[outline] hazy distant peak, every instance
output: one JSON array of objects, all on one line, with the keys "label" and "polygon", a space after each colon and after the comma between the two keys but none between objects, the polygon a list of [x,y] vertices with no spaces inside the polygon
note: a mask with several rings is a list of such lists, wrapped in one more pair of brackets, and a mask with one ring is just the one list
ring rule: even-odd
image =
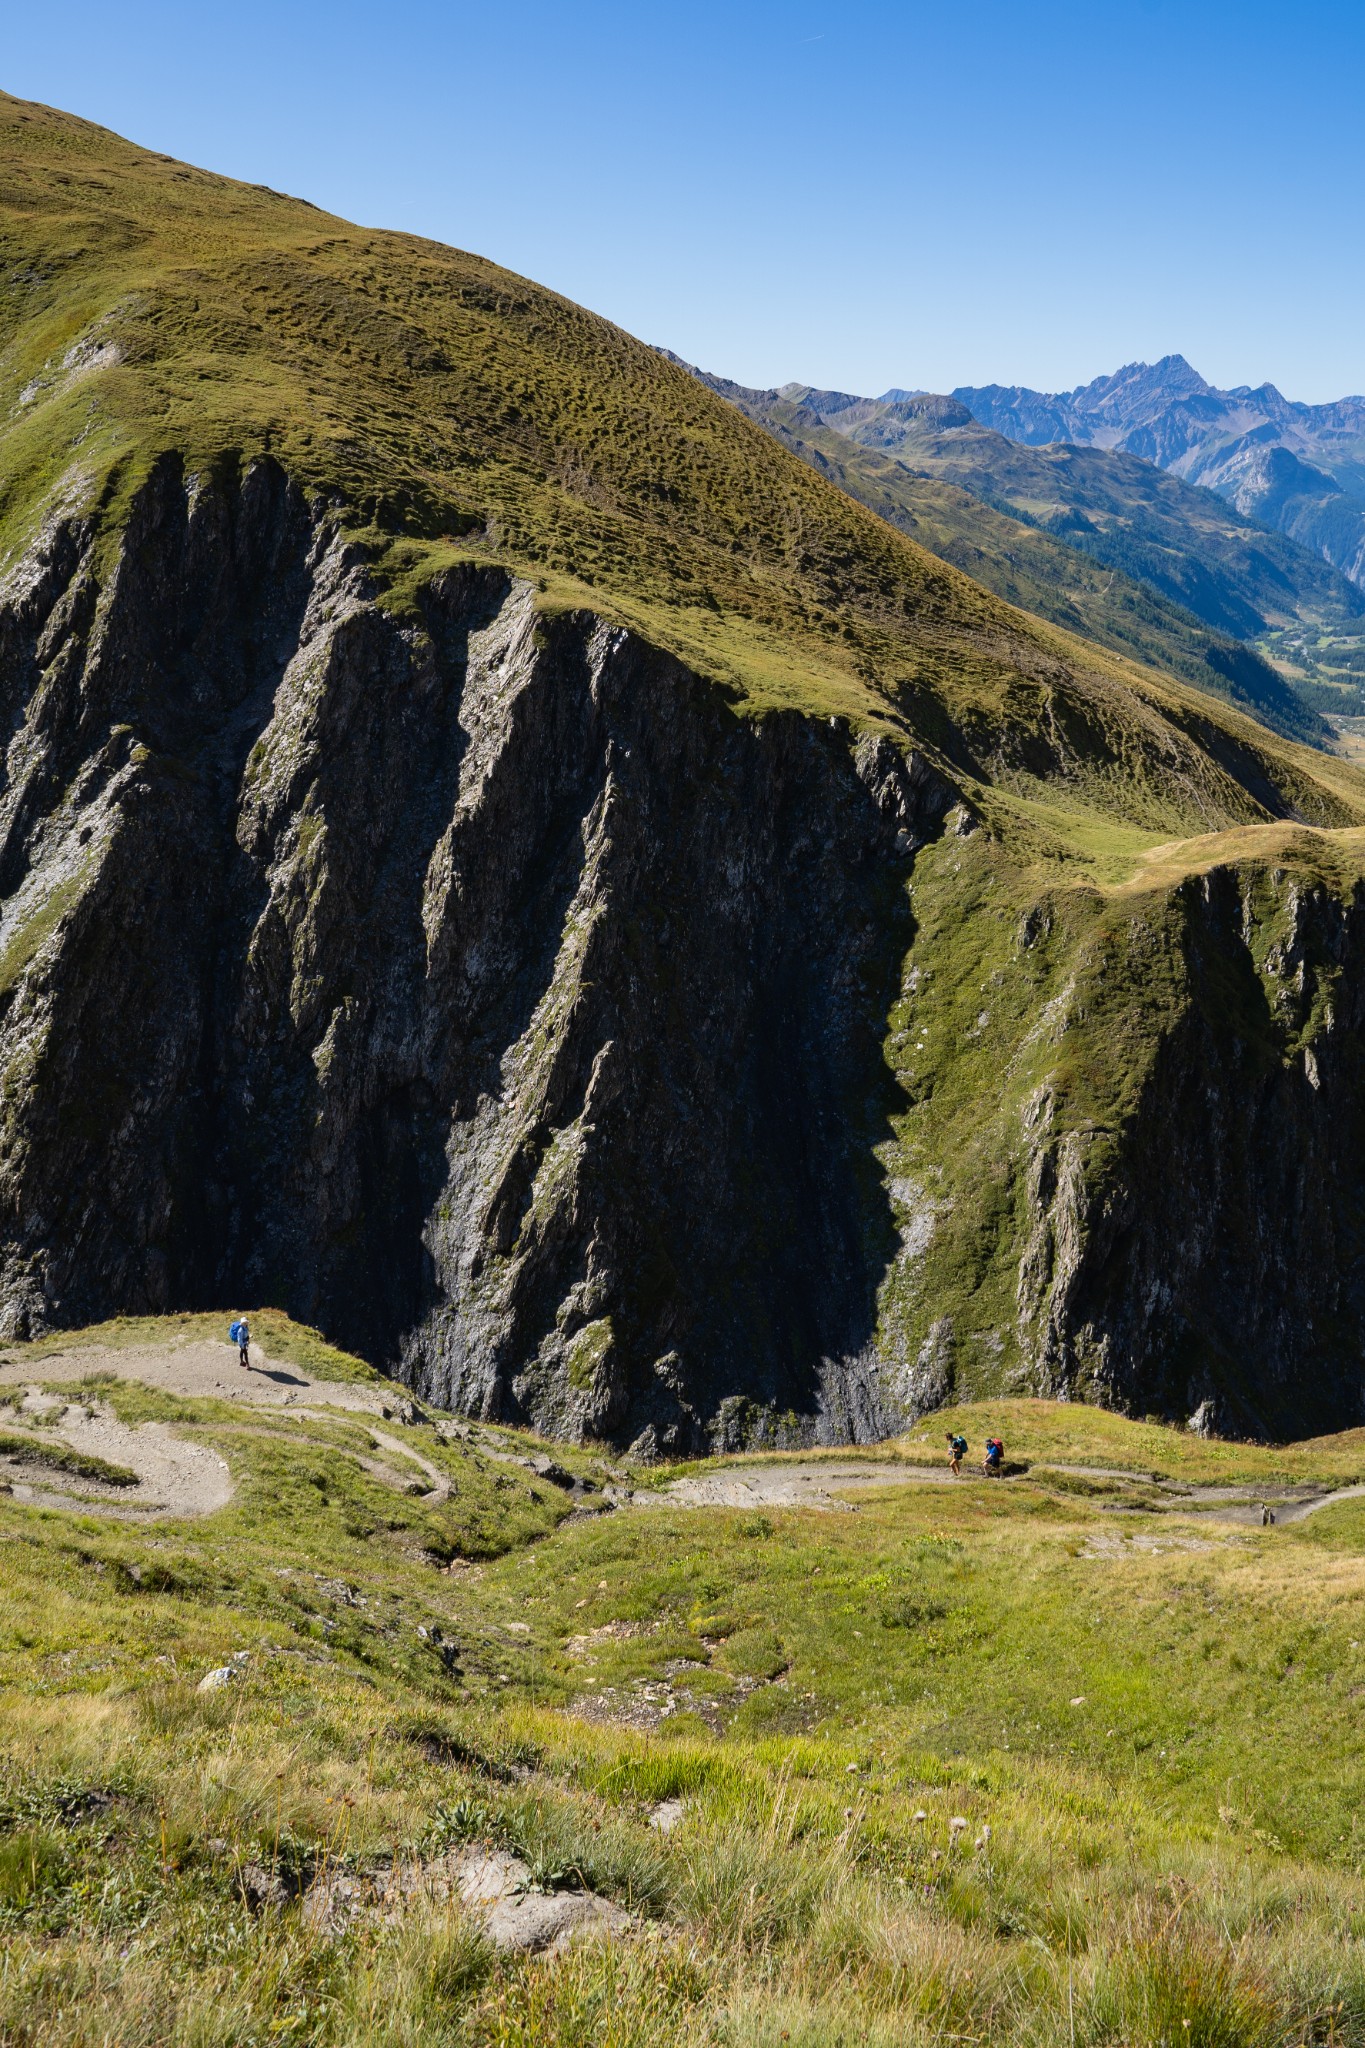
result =
[{"label": "hazy distant peak", "polygon": [[[1365,401],[1349,397],[1319,406],[1288,400],[1271,382],[1225,390],[1211,385],[1179,354],[1168,354],[1152,365],[1135,362],[1066,393],[1048,394],[1016,386],[959,387],[953,394],[977,420],[1024,447],[1065,444],[1095,447],[1138,456],[1184,479],[1218,491],[1242,512],[1292,535],[1356,582],[1365,586]],[[1267,460],[1270,449],[1294,457],[1292,466]]]}]

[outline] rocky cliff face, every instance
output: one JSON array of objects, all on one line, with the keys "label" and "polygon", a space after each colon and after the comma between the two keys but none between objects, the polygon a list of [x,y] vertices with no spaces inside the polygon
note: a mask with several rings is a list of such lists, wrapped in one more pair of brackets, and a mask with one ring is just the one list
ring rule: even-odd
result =
[{"label": "rocky cliff face", "polygon": [[534,590],[493,566],[446,569],[405,609],[381,599],[365,552],[268,462],[192,483],[167,460],[137,497],[115,547],[58,518],[8,579],[0,606],[5,772],[0,811],[0,1325],[11,1337],[118,1313],[274,1300],[452,1407],[660,1451],[879,1436],[951,1393],[1027,1387],[1277,1433],[1358,1420],[1365,1325],[1365,936],[1355,884],[1235,863],[1130,900],[1079,888],[1020,905],[1018,859],[913,751],[795,712],[745,719],[683,665],[590,613],[541,615]]},{"label": "rocky cliff face", "polygon": [[[1163,920],[1171,972],[1166,990],[1150,999],[1151,1054],[1130,1116],[1118,1127],[1062,1114],[1055,1089],[1044,1084],[1026,1105],[1024,1166],[1031,1226],[1024,1240],[1016,1294],[1022,1350],[1038,1389],[1087,1396],[1133,1411],[1190,1416],[1227,1433],[1293,1437],[1365,1421],[1365,894],[1358,884],[1343,897],[1281,869],[1265,874],[1222,865],[1180,887]],[[1132,937],[1137,949],[1152,946],[1151,928]]]},{"label": "rocky cliff face", "polygon": [[950,794],[912,755],[795,714],[745,721],[681,665],[589,615],[537,618],[532,593],[495,569],[446,572],[405,618],[377,603],[363,554],[308,508],[271,464],[192,485],[167,461],[137,500],[111,566],[101,569],[90,532],[56,522],[10,578],[1,615],[7,769],[0,815],[0,1213],[4,1328],[9,1334],[174,1305],[275,1299],[447,1403],[564,1432],[689,1447],[751,1434],[754,1416],[789,1412],[798,1433],[872,1435],[889,1420],[869,1353],[892,1228],[872,1148],[888,1129],[881,1023],[910,933],[903,880]]}]

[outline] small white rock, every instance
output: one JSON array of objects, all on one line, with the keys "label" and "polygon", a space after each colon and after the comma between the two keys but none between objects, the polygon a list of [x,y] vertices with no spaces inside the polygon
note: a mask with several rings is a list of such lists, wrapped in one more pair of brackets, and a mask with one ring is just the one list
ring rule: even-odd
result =
[{"label": "small white rock", "polygon": [[197,1693],[209,1693],[227,1686],[240,1676],[237,1666],[227,1665],[209,1671],[199,1682],[196,1688]]}]

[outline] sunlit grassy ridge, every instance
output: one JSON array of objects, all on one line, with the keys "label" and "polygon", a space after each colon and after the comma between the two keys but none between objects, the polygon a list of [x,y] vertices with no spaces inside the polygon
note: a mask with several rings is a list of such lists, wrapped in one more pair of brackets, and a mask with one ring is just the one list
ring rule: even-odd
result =
[{"label": "sunlit grassy ridge", "polygon": [[[471,1445],[413,1434],[456,1483],[442,1530],[458,1569],[438,1569],[431,1510],[363,1472],[365,1420],[189,1402],[105,1379],[92,1393],[220,1449],[238,1481],[233,1506],[204,1522],[136,1528],[0,1502],[0,1938],[0,2036],[17,2048],[262,2042],[562,2048],[609,2044],[941,2043],[948,2038],[1101,2048],[1365,2041],[1365,1862],[1355,1696],[1365,1679],[1365,1511],[1350,1501],[1295,1529],[1237,1528],[1172,1513],[1113,1511],[1052,1478],[862,1492],[857,1513],[631,1510],[563,1525],[564,1496]],[[543,1963],[496,1956],[457,1905],[418,1891],[404,1908],[329,1928],[294,1903],[252,1905],[250,1865],[302,1886],[426,1866],[470,1840],[514,1847],[546,1885],[591,1884],[638,1915],[636,1935]],[[1006,1402],[935,1417],[922,1430],[1000,1428],[1020,1455],[1250,1481],[1276,1469],[1350,1471],[1361,1435],[1269,1453],[1058,1405]],[[87,1346],[24,1356],[68,1389]],[[199,1676],[245,1651],[238,1681],[203,1696]],[[659,1799],[682,1799],[683,1821],[663,1836],[647,1820]],[[652,1694],[655,1733],[622,1725]]]},{"label": "sunlit grassy ridge", "polygon": [[[1340,961],[1315,959],[1310,1001],[1282,996],[1278,961],[1299,901],[1352,900],[1364,871],[1360,834],[1267,824],[1168,841],[1091,813],[1073,812],[1063,823],[1047,800],[1024,803],[992,793],[993,831],[943,839],[920,855],[910,889],[918,933],[899,999],[890,1011],[886,1056],[906,1099],[884,1160],[908,1204],[933,1220],[924,1252],[905,1278],[890,1276],[881,1303],[885,1323],[902,1322],[918,1344],[935,1318],[950,1317],[957,1333],[957,1394],[962,1399],[1006,1386],[1019,1362],[1020,1258],[1034,1215],[1021,1159],[1028,1117],[1044,1103],[1056,1129],[1083,1146],[1089,1187],[1123,1186],[1129,1140],[1167,1045],[1190,1016],[1206,1015],[1218,1033],[1235,1033],[1250,1076],[1273,1075],[1301,1063],[1324,1023],[1342,970]],[[1202,942],[1205,879],[1216,869],[1241,903],[1246,958],[1235,975],[1215,972]],[[1235,1388],[1238,1365],[1205,1340],[1203,1352],[1223,1383]],[[1293,1433],[1288,1410],[1270,1433]]]},{"label": "sunlit grassy ridge", "polygon": [[0,544],[12,553],[54,501],[99,511],[111,547],[128,500],[157,456],[172,450],[194,471],[269,453],[372,543],[377,574],[398,604],[455,552],[503,560],[540,580],[545,604],[590,604],[637,627],[757,708],[781,704],[900,729],[952,762],[960,776],[1022,786],[1060,776],[1076,795],[1171,833],[1294,809],[1320,824],[1350,824],[1365,814],[1364,785],[1190,691],[1013,611],[845,496],[673,364],[596,316],[479,258],[410,237],[356,228],[292,199],[180,165],[65,115],[5,97],[0,107]]},{"label": "sunlit grassy ridge", "polygon": [[[884,729],[923,752],[966,799],[955,828],[917,857],[910,886],[915,936],[887,1022],[886,1208],[912,1203],[934,1234],[917,1267],[896,1263],[877,1304],[884,1358],[916,1359],[934,1322],[954,1322],[964,1394],[1031,1367],[1038,1333],[1018,1310],[1019,1251],[1029,1228],[1024,1110],[1046,1098],[1057,1139],[1083,1135],[1089,1186],[1121,1181],[1125,1146],[1160,1055],[1182,1020],[1225,996],[1192,962],[1192,892],[1216,865],[1247,895],[1267,1013],[1246,1034],[1263,1075],[1303,1058],[1323,1004],[1291,1018],[1270,1002],[1266,963],[1287,926],[1293,889],[1348,899],[1361,879],[1365,778],[1354,765],[1277,738],[1230,707],[1009,607],[853,501],[680,367],[579,307],[466,253],[337,221],[298,201],[179,165],[61,113],[0,99],[0,544],[12,558],[44,512],[65,504],[94,522],[107,577],[134,492],[166,454],[196,475],[270,456],[370,553],[375,585],[417,633],[421,583],[457,555],[505,564],[530,578],[544,607],[591,606],[680,655],[751,715],[782,707]],[[16,931],[0,980],[20,972],[69,906],[58,889]]]}]

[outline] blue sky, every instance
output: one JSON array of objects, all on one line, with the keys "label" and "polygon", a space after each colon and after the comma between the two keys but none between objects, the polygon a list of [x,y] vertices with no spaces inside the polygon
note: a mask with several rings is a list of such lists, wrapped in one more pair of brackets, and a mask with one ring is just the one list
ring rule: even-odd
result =
[{"label": "blue sky", "polygon": [[1062,389],[1128,361],[1180,350],[1214,383],[1275,382],[1291,396],[1319,400],[1365,389],[1365,6],[1153,0],[843,4],[550,5],[415,1],[387,11],[342,0],[244,0],[220,6],[69,0],[61,7],[10,9],[0,50],[0,86],[90,117],[170,154],[296,193],[361,222],[404,228],[474,249],[571,295],[643,337],[751,384],[799,379],[861,391],[1002,381]]}]

